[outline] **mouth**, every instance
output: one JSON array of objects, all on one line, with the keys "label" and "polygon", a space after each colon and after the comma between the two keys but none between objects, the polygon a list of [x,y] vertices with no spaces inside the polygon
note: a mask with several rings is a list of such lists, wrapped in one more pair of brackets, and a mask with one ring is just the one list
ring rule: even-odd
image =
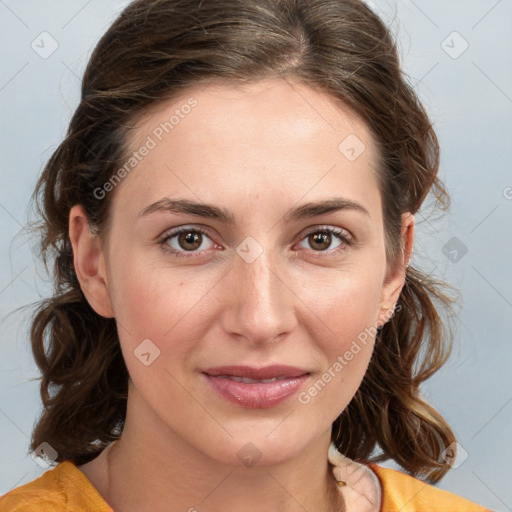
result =
[{"label": "mouth", "polygon": [[213,389],[223,398],[232,403],[242,407],[262,409],[276,406],[295,394],[309,378],[311,372],[295,367],[280,365],[274,365],[258,369],[245,366],[237,366],[210,368],[202,372]]},{"label": "mouth", "polygon": [[289,379],[299,377],[311,372],[294,366],[275,364],[260,368],[242,365],[232,366],[225,366],[209,368],[202,372],[213,377],[219,377],[245,379],[249,384],[251,381],[258,382],[273,382],[280,379]]},{"label": "mouth", "polygon": [[233,381],[247,383],[247,384],[256,383],[268,383],[275,382],[278,380],[286,380],[291,377],[276,377],[265,379],[253,379],[245,377],[241,377],[230,375],[210,375],[210,377],[214,377],[225,378]]}]

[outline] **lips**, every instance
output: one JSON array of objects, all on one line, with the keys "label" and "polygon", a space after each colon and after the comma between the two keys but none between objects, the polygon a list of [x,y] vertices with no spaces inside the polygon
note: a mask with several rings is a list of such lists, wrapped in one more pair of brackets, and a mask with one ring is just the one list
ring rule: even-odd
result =
[{"label": "lips", "polygon": [[264,409],[276,406],[296,394],[310,377],[310,372],[297,367],[282,365],[272,365],[262,368],[255,368],[247,366],[225,366],[206,369],[202,372],[211,387],[222,397],[232,403],[242,407]]}]

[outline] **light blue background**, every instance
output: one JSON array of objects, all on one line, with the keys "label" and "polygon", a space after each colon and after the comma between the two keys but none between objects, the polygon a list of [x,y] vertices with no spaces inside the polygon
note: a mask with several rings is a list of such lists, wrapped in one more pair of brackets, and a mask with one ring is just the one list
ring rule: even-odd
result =
[{"label": "light blue background", "polygon": [[[512,387],[511,383],[512,281],[510,266],[512,259],[512,36],[510,31],[512,4],[510,0],[449,1],[402,0],[371,3],[397,33],[404,67],[435,123],[441,146],[441,175],[453,200],[451,212],[439,220],[427,219],[428,209],[417,215],[417,233],[413,263],[458,287],[463,300],[457,322],[455,350],[450,361],[424,388],[424,396],[437,407],[453,427],[468,458],[445,477],[438,486],[500,511],[512,510],[511,469]],[[27,335],[28,313],[11,311],[47,295],[50,289],[41,264],[36,262],[30,247],[35,242],[20,231],[27,220],[28,199],[42,167],[63,136],[79,97],[80,79],[94,45],[127,2],[122,0],[56,1],[0,0],[1,73],[0,80],[1,136],[0,241],[0,372],[0,494],[31,480],[43,472],[27,453],[30,432],[40,409],[36,366],[32,362]],[[30,46],[41,32],[47,32],[59,43],[56,51],[44,60]],[[444,256],[443,247],[455,236],[468,250],[457,263]],[[467,50],[454,59],[466,44]]]}]

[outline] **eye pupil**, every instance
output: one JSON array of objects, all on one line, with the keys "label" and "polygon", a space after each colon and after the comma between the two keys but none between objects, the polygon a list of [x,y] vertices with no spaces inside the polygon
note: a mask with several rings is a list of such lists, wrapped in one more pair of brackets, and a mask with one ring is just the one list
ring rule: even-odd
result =
[{"label": "eye pupil", "polygon": [[[320,250],[325,249],[329,247],[331,243],[331,234],[329,233],[322,232],[318,232],[314,234],[309,237],[313,240],[311,246],[316,250]],[[320,248],[315,248],[315,244],[320,244]]]},{"label": "eye pupil", "polygon": [[[188,251],[192,251],[196,249],[201,246],[201,240],[202,234],[195,232],[189,232],[185,233],[181,233],[178,237],[178,240],[181,248]],[[183,244],[193,244],[193,247],[188,247]]]}]

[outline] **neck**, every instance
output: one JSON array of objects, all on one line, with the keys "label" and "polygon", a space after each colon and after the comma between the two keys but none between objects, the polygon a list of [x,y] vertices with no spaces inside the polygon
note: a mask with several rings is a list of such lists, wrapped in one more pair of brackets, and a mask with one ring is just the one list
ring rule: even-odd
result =
[{"label": "neck", "polygon": [[[203,510],[229,512],[259,512],[269,510],[280,510],[284,512],[344,512],[343,499],[327,461],[330,432],[315,441],[294,457],[279,463],[264,465],[257,464],[252,466],[226,464],[210,457],[192,446],[152,416],[148,409],[141,415],[140,404],[131,404],[129,399],[126,420],[122,436],[91,463],[101,464],[104,468],[96,482],[91,480],[115,512],[133,512],[141,510],[151,510],[155,512],[168,512],[170,502],[173,509],[194,512]],[[133,414],[135,408],[138,415]]]}]

